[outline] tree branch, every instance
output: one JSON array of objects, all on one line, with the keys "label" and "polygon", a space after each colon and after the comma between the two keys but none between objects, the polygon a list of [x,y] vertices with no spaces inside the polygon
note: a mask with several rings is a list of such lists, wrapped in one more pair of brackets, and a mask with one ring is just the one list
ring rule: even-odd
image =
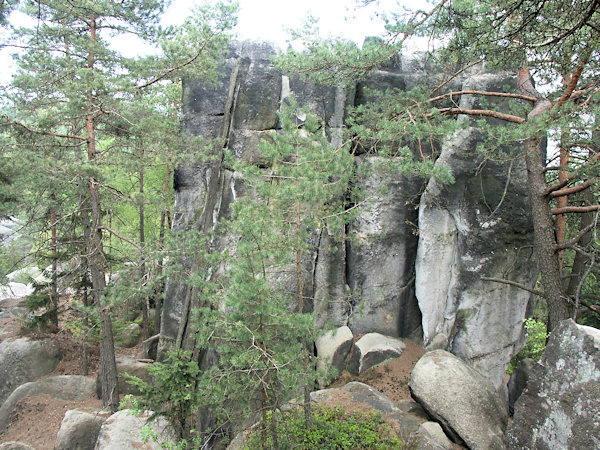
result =
[{"label": "tree branch", "polygon": [[484,61],[484,58],[480,58],[482,59],[476,60],[463,67],[441,83],[434,89],[433,88],[432,94],[436,92],[446,85],[455,78],[462,73],[472,67]]},{"label": "tree branch", "polygon": [[575,25],[561,34],[544,42],[535,45],[532,47],[542,47],[550,45],[557,43],[566,37],[572,34],[579,29],[583,27],[592,16],[600,4],[599,0],[594,0],[590,6],[584,17]]},{"label": "tree branch", "polygon": [[570,179],[566,179],[559,182],[547,187],[547,188],[544,193],[544,197],[546,197],[551,194],[563,188],[568,184],[569,180]]},{"label": "tree branch", "polygon": [[511,93],[506,93],[490,91],[468,90],[458,91],[451,92],[428,99],[427,102],[434,102],[448,97],[464,95],[472,95],[487,96],[496,97],[513,98],[533,102],[537,101],[538,98],[527,95]]},{"label": "tree branch", "polygon": [[587,181],[570,188],[557,190],[551,193],[551,196],[554,198],[567,196],[584,190],[591,186],[593,182]]},{"label": "tree branch", "polygon": [[573,246],[589,232],[596,225],[593,223],[583,228],[576,236],[569,240],[557,245],[555,249],[555,251],[560,251],[565,249],[570,248]]},{"label": "tree branch", "polygon": [[9,117],[3,116],[6,120],[5,124],[9,124],[16,125],[22,128],[31,133],[35,134],[61,138],[74,139],[81,141],[87,141],[87,138],[83,136],[67,134],[48,132],[34,129],[20,122],[14,121],[7,118]]},{"label": "tree branch", "polygon": [[549,297],[543,292],[529,287],[523,284],[514,281],[496,278],[488,277],[481,277],[480,279],[483,281],[488,281],[500,283],[509,285],[514,286],[529,292],[540,297],[545,298]]},{"label": "tree branch", "polygon": [[551,211],[553,215],[568,213],[585,213],[595,211],[600,209],[600,205],[592,205],[590,206],[584,206],[578,207],[574,206],[559,208],[555,208]]},{"label": "tree branch", "polygon": [[178,70],[185,68],[193,63],[201,56],[209,42],[214,37],[216,33],[213,33],[209,38],[205,40],[200,48],[193,57],[186,61],[180,64],[170,68],[166,70],[162,73],[151,80],[147,82],[140,85],[134,87],[139,90],[147,87],[165,78],[172,73]]},{"label": "tree branch", "polygon": [[[520,124],[524,123],[526,119],[519,116],[499,112],[491,110],[478,110],[455,108],[443,108],[438,110],[441,114],[449,114],[456,115],[461,114],[473,116],[484,116],[491,117],[510,122]],[[426,117],[432,117],[434,113],[426,114]]]},{"label": "tree branch", "polygon": [[570,98],[573,93],[582,74],[584,68],[588,61],[591,54],[591,48],[586,48],[570,78],[569,82],[566,87],[562,95],[558,100],[555,107],[559,107]]},{"label": "tree branch", "polygon": [[135,242],[121,235],[107,226],[102,225],[98,227],[98,229],[105,230],[109,232],[118,238],[132,245],[137,248],[140,252],[144,252],[141,246]]}]

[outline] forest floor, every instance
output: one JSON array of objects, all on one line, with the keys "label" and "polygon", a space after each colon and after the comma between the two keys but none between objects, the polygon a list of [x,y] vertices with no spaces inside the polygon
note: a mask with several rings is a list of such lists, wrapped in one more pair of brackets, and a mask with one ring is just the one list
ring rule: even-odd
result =
[{"label": "forest floor", "polygon": [[[15,441],[27,444],[38,450],[52,450],[63,418],[67,410],[74,409],[97,411],[102,410],[102,402],[94,395],[81,401],[71,402],[55,399],[44,395],[25,398],[20,401],[12,414],[11,423],[5,432],[0,435],[0,443]],[[423,347],[405,339],[406,348],[401,357],[375,367],[356,377],[345,371],[339,375],[330,387],[340,387],[351,381],[360,381],[373,387],[395,402],[410,398],[408,383],[412,369],[424,352]],[[34,339],[49,339],[60,348],[62,358],[55,370],[44,378],[60,375],[83,375],[83,363],[81,342],[67,329],[62,328],[53,333],[34,333],[24,328],[22,320],[17,317],[6,319],[0,319],[0,342],[8,338],[27,336]],[[96,376],[99,363],[99,350],[97,346],[89,350],[89,376]],[[133,348],[116,348],[116,356],[131,356],[135,358],[142,358],[141,344]],[[8,304],[4,303],[3,310]]]}]

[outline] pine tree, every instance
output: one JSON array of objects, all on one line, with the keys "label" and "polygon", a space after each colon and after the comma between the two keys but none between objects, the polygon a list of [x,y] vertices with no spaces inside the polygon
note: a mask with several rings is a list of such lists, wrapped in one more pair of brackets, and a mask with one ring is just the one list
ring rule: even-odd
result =
[{"label": "pine tree", "polygon": [[[312,346],[316,335],[314,315],[308,312],[309,299],[303,289],[303,261],[307,259],[308,241],[311,233],[328,226],[333,232],[343,226],[346,219],[345,195],[353,170],[353,160],[347,146],[337,148],[329,143],[322,124],[316,116],[302,112],[292,97],[289,105],[283,105],[280,115],[281,131],[272,134],[272,142],[264,141],[260,148],[268,170],[239,161],[234,165],[254,194],[237,200],[233,206],[232,219],[226,230],[238,239],[227,264],[228,286],[212,299],[212,305],[200,309],[198,317],[199,345],[206,348],[216,347],[219,362],[204,373],[198,388],[201,399],[220,420],[236,418],[234,423],[256,410],[260,414],[263,445],[266,445],[268,432],[277,443],[275,411],[305,390],[304,406],[308,427],[310,422],[310,391],[316,378],[312,352]],[[281,282],[292,279],[292,283]]]},{"label": "pine tree", "polygon": [[[15,57],[19,68],[6,99],[12,107],[2,120],[3,130],[10,128],[22,142],[13,141],[12,157],[24,157],[19,151],[27,150],[42,167],[53,167],[56,175],[54,180],[46,178],[47,185],[37,184],[30,189],[33,193],[48,192],[49,198],[66,195],[78,206],[79,219],[85,245],[83,251],[91,276],[93,299],[101,317],[102,341],[100,377],[104,404],[114,410],[118,405],[118,399],[110,307],[105,300],[107,264],[105,245],[105,233],[135,243],[105,224],[108,201],[117,191],[108,187],[106,168],[119,161],[118,153],[123,154],[124,142],[140,137],[134,125],[137,119],[132,106],[136,98],[153,86],[184,75],[188,70],[208,74],[227,37],[223,31],[232,26],[236,6],[225,4],[203,9],[206,23],[186,22],[189,32],[195,32],[196,42],[181,49],[167,48],[166,55],[151,57],[153,64],[127,59],[114,49],[109,40],[118,36],[132,35],[151,43],[159,37],[157,23],[166,2],[159,0],[144,0],[139,2],[42,0],[23,2],[23,10],[33,18],[33,28],[16,30],[12,40],[24,50]],[[165,39],[183,40],[178,28],[172,28],[164,34]],[[56,225],[57,210],[50,207],[50,230]],[[153,116],[158,123],[158,111]],[[50,248],[58,243],[53,239]]]}]

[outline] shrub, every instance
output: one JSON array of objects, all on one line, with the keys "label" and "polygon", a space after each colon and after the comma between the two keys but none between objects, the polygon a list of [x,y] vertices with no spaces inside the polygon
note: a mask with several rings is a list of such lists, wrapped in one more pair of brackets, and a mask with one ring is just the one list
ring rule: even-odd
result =
[{"label": "shrub", "polygon": [[[318,406],[313,409],[313,426],[307,430],[302,409],[298,409],[284,414],[283,418],[278,412],[277,429],[279,449],[286,449],[341,449],[399,449],[406,448],[405,444],[384,420],[379,412],[360,413],[356,412],[348,412],[339,406],[333,408]],[[252,449],[262,449],[261,434],[254,434],[248,441],[245,448]],[[274,448],[272,437],[269,432],[267,444],[269,448]]]}]

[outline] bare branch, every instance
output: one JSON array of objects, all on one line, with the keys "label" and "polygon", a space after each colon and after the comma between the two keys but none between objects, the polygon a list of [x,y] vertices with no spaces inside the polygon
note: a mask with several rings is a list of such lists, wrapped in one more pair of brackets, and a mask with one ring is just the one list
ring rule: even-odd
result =
[{"label": "bare branch", "polygon": [[556,251],[560,251],[572,247],[588,233],[595,225],[594,223],[591,224],[583,228],[575,237],[556,246]]},{"label": "bare branch", "polygon": [[543,292],[529,287],[523,284],[514,281],[496,278],[488,277],[481,277],[480,279],[483,281],[488,281],[500,283],[509,285],[514,286],[529,292],[540,297],[544,298],[548,298],[547,294]]},{"label": "bare branch", "polygon": [[[570,98],[573,93],[582,74],[583,70],[587,63],[591,54],[591,48],[586,48],[570,78],[569,82],[566,87],[562,95],[558,100],[555,107],[559,107]],[[597,3],[599,0],[597,0],[593,3]]]},{"label": "bare branch", "polygon": [[451,92],[428,99],[427,102],[434,102],[446,98],[455,96],[466,95],[474,95],[496,97],[511,98],[523,100],[531,102],[536,102],[538,98],[527,95],[511,93],[507,93],[490,91],[468,90],[458,91]]},{"label": "bare branch", "polygon": [[563,189],[552,192],[551,195],[554,198],[567,196],[584,190],[591,186],[593,182],[587,181],[573,187],[567,189]]},{"label": "bare branch", "polygon": [[600,209],[600,205],[592,205],[590,206],[584,206],[578,207],[574,206],[559,208],[555,208],[551,211],[553,215],[568,213],[585,213],[595,211]]},{"label": "bare branch", "polygon": [[162,80],[172,73],[176,71],[184,68],[194,63],[203,53],[206,47],[211,40],[217,33],[213,33],[209,38],[205,40],[200,48],[193,57],[182,63],[166,70],[162,73],[151,80],[147,82],[140,85],[135,86],[135,89],[142,89]]},{"label": "bare branch", "polygon": [[446,85],[454,79],[459,75],[470,68],[484,61],[484,58],[481,58],[481,59],[474,61],[460,69],[447,79],[441,83],[435,88],[433,89],[432,94],[436,92]]},{"label": "bare branch", "polygon": [[135,242],[121,235],[115,231],[110,228],[102,225],[98,227],[98,229],[105,230],[109,232],[118,238],[132,245],[137,248],[140,252],[144,252],[141,246]]},{"label": "bare branch", "polygon": [[551,194],[555,191],[557,191],[563,188],[567,185],[570,180],[566,179],[559,182],[547,187],[547,188],[544,193],[544,197],[545,197]]},{"label": "bare branch", "polygon": [[[484,116],[491,117],[510,122],[520,124],[524,123],[526,119],[519,116],[499,112],[491,110],[477,110],[457,108],[443,108],[438,110],[441,114],[447,114],[456,115],[461,114],[473,116]],[[432,117],[434,113],[426,114],[426,117]]]}]

